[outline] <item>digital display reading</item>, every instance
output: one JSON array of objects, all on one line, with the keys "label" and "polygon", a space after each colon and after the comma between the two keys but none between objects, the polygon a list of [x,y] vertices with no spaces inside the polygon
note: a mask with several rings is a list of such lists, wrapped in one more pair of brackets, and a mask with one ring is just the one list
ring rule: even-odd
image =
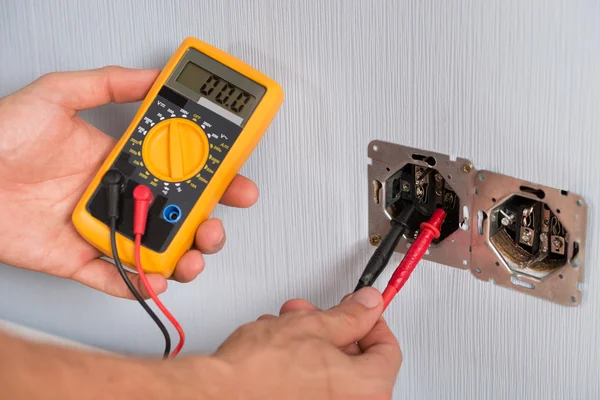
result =
[{"label": "digital display reading", "polygon": [[216,75],[189,61],[176,79],[177,82],[238,116],[243,117],[245,116],[256,100],[255,97],[236,86]]}]

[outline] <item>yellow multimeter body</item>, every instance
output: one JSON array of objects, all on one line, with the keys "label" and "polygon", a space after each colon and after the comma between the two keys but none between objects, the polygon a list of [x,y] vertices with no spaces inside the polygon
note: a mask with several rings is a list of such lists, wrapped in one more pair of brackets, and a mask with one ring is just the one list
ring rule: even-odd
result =
[{"label": "yellow multimeter body", "polygon": [[154,198],[149,211],[146,232],[142,239],[141,259],[145,271],[170,277],[182,255],[192,247],[197,227],[208,218],[231,182],[263,136],[283,101],[283,91],[277,83],[247,64],[220,50],[194,38],[186,38],[165,66],[145,98],[130,126],[110,154],[84,193],[73,213],[72,220],[79,233],[102,253],[112,257],[107,210],[107,192],[101,181],[107,170],[118,170],[126,179],[120,206],[120,215],[117,225],[117,249],[124,265],[135,269],[133,225],[133,189],[141,183],[153,191]]}]

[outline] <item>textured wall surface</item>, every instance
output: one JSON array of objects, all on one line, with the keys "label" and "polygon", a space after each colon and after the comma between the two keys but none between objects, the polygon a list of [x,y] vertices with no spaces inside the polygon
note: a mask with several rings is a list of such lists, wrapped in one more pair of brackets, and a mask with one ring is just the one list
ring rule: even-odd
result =
[{"label": "textured wall surface", "polygon": [[[198,280],[188,285],[172,284],[163,298],[188,331],[187,352],[213,350],[235,327],[264,313],[275,312],[287,298],[304,297],[324,308],[337,303],[353,286],[372,249],[367,243],[367,143],[376,138],[470,158],[477,166],[582,194],[590,205],[587,263],[582,306],[573,310],[476,280],[470,273],[430,263],[421,266],[386,315],[403,348],[405,359],[394,398],[421,399],[600,399],[600,283],[598,237],[600,194],[597,164],[600,137],[600,4],[596,1],[523,0],[503,1],[219,1],[47,1],[3,0],[0,5],[0,95],[9,94],[44,73],[117,64],[133,67],[161,67],[185,36],[195,36],[225,50],[266,72],[283,85],[287,97],[284,106],[243,172],[258,182],[263,197],[252,210],[216,209],[228,230],[228,242],[222,253],[208,257],[208,267]],[[108,297],[76,283],[0,266],[0,317],[109,350],[159,355],[163,343],[159,332],[137,304]],[[88,119],[111,135],[119,136],[131,120],[137,105],[111,105],[85,113]]]}]

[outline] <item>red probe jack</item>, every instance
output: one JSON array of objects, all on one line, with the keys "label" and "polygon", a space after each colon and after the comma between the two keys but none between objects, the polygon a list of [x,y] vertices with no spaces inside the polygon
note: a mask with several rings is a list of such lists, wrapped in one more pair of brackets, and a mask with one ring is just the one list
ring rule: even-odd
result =
[{"label": "red probe jack", "polygon": [[447,214],[441,209],[436,209],[429,221],[425,222],[420,225],[421,232],[420,233],[394,272],[386,288],[382,294],[384,305],[383,312],[386,309],[392,300],[404,285],[415,268],[426,252],[433,239],[440,237],[440,228]]},{"label": "red probe jack", "polygon": [[149,208],[153,198],[151,190],[147,187],[143,185],[139,185],[133,190],[134,206],[134,211],[133,232],[135,236],[135,253],[136,267],[141,281],[145,289],[157,306],[175,327],[179,335],[179,343],[168,358],[174,359],[181,350],[185,342],[185,334],[180,324],[166,308],[158,298],[148,281],[142,267],[141,258],[141,247],[142,237],[145,232]]}]

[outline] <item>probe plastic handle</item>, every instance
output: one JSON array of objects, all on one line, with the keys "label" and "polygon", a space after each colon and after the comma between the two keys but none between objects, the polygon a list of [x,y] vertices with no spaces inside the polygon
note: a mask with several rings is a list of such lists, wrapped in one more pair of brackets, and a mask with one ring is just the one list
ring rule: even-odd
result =
[{"label": "probe plastic handle", "polygon": [[153,199],[153,195],[150,189],[146,186],[142,185],[138,185],[133,191],[134,205],[134,214],[133,231],[134,235],[143,235],[145,232],[148,213],[150,204]]},{"label": "probe plastic handle", "polygon": [[392,220],[390,230],[383,239],[369,260],[364,270],[354,291],[355,292],[366,286],[372,286],[383,271],[387,265],[404,233],[408,228],[408,223],[416,212],[416,209],[411,203],[401,211],[400,215]]},{"label": "probe plastic handle", "polygon": [[439,238],[440,234],[440,228],[447,214],[441,209],[437,209],[428,222],[423,222],[420,227],[421,232],[410,248],[393,274],[382,294],[384,304],[383,311],[385,311],[393,299],[404,285],[415,268],[426,252],[429,246],[434,238]]}]

